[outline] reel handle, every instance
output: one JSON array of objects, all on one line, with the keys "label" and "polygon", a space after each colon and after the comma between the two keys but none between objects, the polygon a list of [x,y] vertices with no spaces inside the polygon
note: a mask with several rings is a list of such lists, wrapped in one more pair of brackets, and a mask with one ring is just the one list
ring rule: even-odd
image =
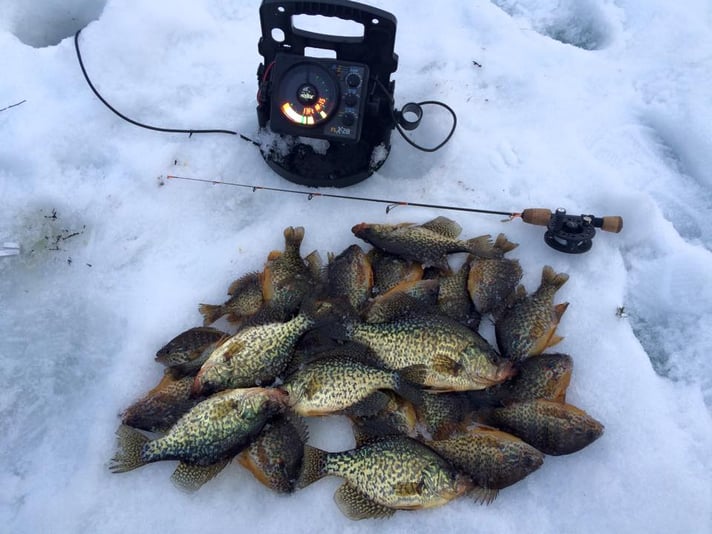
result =
[{"label": "reel handle", "polygon": [[[548,226],[552,216],[551,210],[544,208],[529,208],[521,211],[521,217],[524,222],[535,225],[544,226]],[[619,233],[623,227],[623,219],[619,216],[605,216],[600,218],[592,217],[593,225],[601,230],[613,233]]]},{"label": "reel handle", "polygon": [[600,228],[605,231],[614,233],[618,233],[622,230],[623,226],[623,221],[622,217],[618,216],[606,216],[601,218],[602,222]]}]

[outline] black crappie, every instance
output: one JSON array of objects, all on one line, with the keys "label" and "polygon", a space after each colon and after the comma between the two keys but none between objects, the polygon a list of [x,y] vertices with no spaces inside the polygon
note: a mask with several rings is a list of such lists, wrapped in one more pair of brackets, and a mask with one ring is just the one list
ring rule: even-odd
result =
[{"label": "black crappie", "polygon": [[396,370],[417,365],[425,365],[428,371],[422,385],[441,390],[472,390],[481,389],[502,382],[513,374],[511,362],[499,362],[499,355],[484,339],[475,332],[449,318],[436,315],[419,315],[399,318],[386,323],[353,323],[346,328],[346,336],[369,347],[380,364],[387,368]]},{"label": "black crappie", "polygon": [[470,263],[464,262],[460,269],[442,274],[437,278],[439,282],[439,291],[437,301],[437,308],[445,315],[461,323],[474,330],[478,329],[481,318],[481,314],[475,307],[469,295],[467,286],[470,269]]},{"label": "black crappie", "polygon": [[304,227],[287,227],[284,231],[285,247],[283,252],[274,251],[269,254],[262,275],[262,292],[264,304],[260,310],[251,317],[251,324],[260,324],[268,322],[286,321],[297,312],[308,294],[313,291],[317,282],[314,277],[314,267],[302,257],[300,251],[304,235]]},{"label": "black crappie", "polygon": [[196,327],[185,331],[178,335],[157,351],[155,359],[170,369],[175,376],[181,376],[197,372],[220,340],[225,339],[229,334],[215,328],[207,327]]},{"label": "black crappie", "polygon": [[424,271],[420,263],[409,261],[392,254],[387,253],[377,248],[373,248],[368,253],[373,273],[374,281],[373,293],[380,294],[387,292],[396,285],[406,282],[411,282],[422,279]]},{"label": "black crappie", "polygon": [[[224,389],[269,384],[284,371],[293,355],[295,344],[304,333],[316,324],[317,320],[311,312],[303,311],[287,322],[276,322],[244,328],[216,348],[202,366],[195,379],[193,391],[195,395],[206,394]],[[319,309],[324,310],[329,306],[325,304]]]},{"label": "black crappie", "polygon": [[308,432],[305,422],[299,417],[291,413],[278,416],[266,424],[262,431],[253,439],[252,443],[237,456],[237,461],[252,473],[257,480],[269,488],[280,493],[290,493],[294,491],[297,478],[301,469],[304,447],[308,437]]},{"label": "black crappie", "polygon": [[228,290],[230,298],[221,305],[199,304],[199,311],[204,318],[204,325],[211,324],[227,314],[227,320],[232,323],[237,323],[246,318],[250,317],[259,311],[264,303],[262,273],[255,272],[246,274],[232,283]]},{"label": "black crappie", "polygon": [[558,274],[548,265],[543,268],[541,283],[538,289],[531,295],[527,296],[520,285],[515,302],[505,309],[495,323],[495,330],[497,343],[501,352],[504,357],[517,361],[542,352],[548,347],[552,346],[563,339],[555,334],[557,326],[569,303],[553,305],[553,299],[556,292],[568,279],[568,275],[564,273]]},{"label": "black crappie", "polygon": [[405,259],[419,262],[426,266],[434,266],[448,270],[446,254],[460,252],[468,252],[477,256],[486,257],[494,257],[489,235],[482,236],[464,241],[458,238],[462,229],[456,222],[441,216],[418,226],[412,223],[392,224],[375,224],[361,223],[352,227],[352,232],[358,237],[385,251],[399,256]]},{"label": "black crappie", "polygon": [[179,460],[181,464],[173,477],[174,482],[187,489],[196,489],[206,480],[201,478],[207,472],[214,476],[213,468],[218,471],[233,457],[242,450],[269,420],[285,408],[286,394],[280,390],[264,388],[248,388],[227,390],[214,395],[198,404],[179,419],[165,436],[152,440],[130,427],[122,425],[117,432],[118,440],[118,450],[108,466],[112,472],[126,472],[149,463],[166,460]]},{"label": "black crappie", "polygon": [[360,310],[370,297],[373,286],[373,273],[369,258],[358,245],[352,245],[337,256],[330,256],[327,268],[327,296],[331,298],[344,298],[354,310]]},{"label": "black crappie", "polygon": [[548,400],[539,399],[537,400],[514,403],[504,407],[493,409],[484,416],[483,422],[493,425],[522,439],[545,454],[552,455],[563,455],[576,452],[589,445],[603,434],[604,428],[602,424],[582,410],[572,405]]},{"label": "black crappie", "polygon": [[167,370],[158,385],[152,389],[143,397],[134,403],[121,414],[122,423],[132,427],[152,432],[166,432],[181,417],[203,399],[203,397],[193,397],[191,393],[194,377],[190,375],[179,378],[174,377],[170,370]]},{"label": "black crappie", "polygon": [[[421,395],[419,388],[408,382],[407,378],[422,379],[427,371],[424,366],[412,367],[405,375],[397,371],[380,369],[348,356],[336,355],[311,362],[288,377],[280,387],[289,394],[289,403],[292,410],[301,415],[308,416],[317,416],[340,412],[362,401],[378,390],[389,389],[397,392],[409,399],[420,403]],[[383,407],[377,406],[376,411]]]},{"label": "black crappie", "polygon": [[334,475],[344,478],[345,482],[336,492],[335,499],[343,513],[350,518],[355,520],[374,517],[386,517],[393,514],[395,510],[406,510],[430,508],[442,505],[472,489],[473,485],[469,477],[460,474],[443,459],[429,448],[413,439],[403,436],[388,436],[348,451],[331,453],[306,445],[305,450],[304,467],[297,487],[304,487],[327,475]]},{"label": "black crappie", "polygon": [[[500,309],[510,295],[514,292],[522,277],[523,272],[518,260],[501,257],[497,258],[480,258],[472,257],[469,262],[470,268],[467,283],[467,290],[473,304],[479,313],[483,314],[495,312]],[[518,245],[509,242],[503,234],[499,234],[492,248],[500,251],[502,255]]]},{"label": "black crappie", "polygon": [[499,489],[512,485],[536,470],[543,464],[544,456],[540,451],[518,438],[494,428],[476,427],[465,432],[440,440],[426,441],[425,444],[434,450],[455,467],[470,476],[476,485],[486,491],[479,493],[488,503],[495,498]]},{"label": "black crappie", "polygon": [[470,400],[476,405],[483,406],[490,405],[494,406],[538,399],[552,400],[564,402],[567,388],[570,382],[573,366],[573,360],[569,355],[557,353],[553,354],[544,354],[532,356],[520,362],[516,366],[518,372],[512,379],[488,389],[469,393]]}]

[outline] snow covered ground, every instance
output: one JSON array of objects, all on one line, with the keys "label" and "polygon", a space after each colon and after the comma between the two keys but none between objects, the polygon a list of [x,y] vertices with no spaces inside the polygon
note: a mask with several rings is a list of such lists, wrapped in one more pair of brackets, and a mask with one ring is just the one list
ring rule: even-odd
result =
[{"label": "snow covered ground", "polygon": [[[489,216],[400,207],[386,214],[383,205],[306,197],[166,180],[168,173],[278,187],[291,186],[268,169],[255,147],[232,136],[163,134],[136,128],[113,115],[93,96],[80,73],[71,36],[85,25],[80,41],[88,71],[106,98],[131,118],[168,127],[234,129],[254,137],[259,2],[236,0],[112,1],[0,1],[0,242],[19,242],[22,254],[0,258],[0,518],[5,532],[368,532],[384,528],[402,532],[712,532],[712,248],[712,8],[706,0],[477,0],[470,2],[372,1],[398,17],[396,105],[428,99],[444,100],[458,112],[459,126],[449,145],[433,155],[415,151],[394,134],[392,154],[377,175],[340,193],[512,211],[536,206],[625,218],[622,234],[597,233],[592,251],[579,257],[560,254],[544,245],[542,228]],[[301,225],[307,230],[303,251],[339,252],[356,241],[349,229],[358,222],[423,222],[447,214],[463,225],[465,236],[504,232],[521,246],[511,254],[522,261],[527,289],[535,289],[545,263],[571,275],[556,300],[571,302],[558,331],[567,337],[556,349],[571,354],[576,366],[567,399],[606,424],[603,437],[576,455],[546,458],[543,467],[484,507],[463,498],[437,510],[398,513],[389,521],[350,522],[335,507],[331,495],[341,481],[331,477],[289,497],[270,493],[239,466],[231,466],[195,495],[184,495],[170,484],[171,462],[157,463],[124,475],[112,475],[105,466],[114,451],[117,414],[156,383],[163,372],[152,356],[170,338],[199,323],[198,302],[222,302],[230,280],[262,266],[269,250],[282,248],[282,228]],[[345,421],[315,422],[311,443],[333,451],[353,445]],[[445,116],[428,109],[431,130],[413,132],[422,143],[432,143],[446,130]]]}]

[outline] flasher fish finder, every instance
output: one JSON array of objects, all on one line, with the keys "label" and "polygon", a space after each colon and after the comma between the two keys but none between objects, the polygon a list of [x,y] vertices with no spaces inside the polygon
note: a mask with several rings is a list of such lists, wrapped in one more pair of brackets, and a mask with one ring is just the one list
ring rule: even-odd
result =
[{"label": "flasher fish finder", "polygon": [[[384,163],[390,151],[390,136],[397,123],[393,97],[395,82],[389,78],[397,68],[398,58],[394,51],[397,18],[385,11],[348,0],[298,1],[284,0],[263,0],[260,7],[261,37],[257,47],[264,60],[258,67],[258,102],[257,111],[259,126],[277,136],[274,142],[263,147],[263,157],[272,169],[291,182],[314,187],[324,186],[343,187],[365,180]],[[295,28],[292,17],[299,15],[317,15],[338,18],[359,23],[363,28],[363,35],[358,37],[325,35]],[[309,47],[335,52],[335,58],[318,58],[304,55]],[[309,140],[322,140],[320,146]]]}]

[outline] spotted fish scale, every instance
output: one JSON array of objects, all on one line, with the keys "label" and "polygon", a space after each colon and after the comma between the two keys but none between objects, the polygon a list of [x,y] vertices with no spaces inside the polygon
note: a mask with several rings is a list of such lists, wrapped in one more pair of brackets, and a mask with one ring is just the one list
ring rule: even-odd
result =
[{"label": "spotted fish scale", "polygon": [[296,342],[316,321],[305,314],[299,314],[286,323],[270,323],[243,329],[227,340],[214,351],[204,364],[195,379],[194,394],[204,394],[222,389],[253,386],[272,382],[287,366],[292,355]]},{"label": "spotted fish scale", "polygon": [[515,302],[508,307],[497,320],[495,324],[495,332],[498,346],[504,357],[517,361],[522,360],[532,355],[540,354],[548,347],[552,346],[563,339],[555,334],[559,322],[567,308],[568,302],[553,306],[554,293],[568,280],[568,275],[564,273],[558,274],[549,266],[545,266],[542,272],[542,279],[539,288],[531,295],[527,296],[520,285]]},{"label": "spotted fish scale", "polygon": [[406,259],[420,262],[427,266],[431,265],[446,269],[447,265],[446,254],[458,252],[468,252],[479,256],[490,257],[492,253],[492,246],[489,235],[482,236],[468,240],[457,239],[461,232],[461,227],[456,222],[441,216],[420,225],[405,223],[393,225],[385,225],[361,223],[352,227],[352,232],[358,237],[385,251],[402,257]]},{"label": "spotted fish scale", "polygon": [[403,317],[387,323],[357,323],[352,327],[351,338],[370,347],[378,359],[385,367],[396,370],[415,365],[427,365],[428,371],[421,384],[443,390],[464,390],[481,389],[502,381],[511,376],[511,363],[496,363],[500,356],[480,335],[451,319],[433,315]]},{"label": "spotted fish scale", "polygon": [[350,451],[328,453],[308,446],[305,457],[306,469],[301,484],[305,485],[326,475],[335,475],[345,479],[347,485],[359,492],[367,499],[391,509],[416,509],[440,506],[471,489],[472,485],[468,478],[460,475],[444,460],[432,450],[411,438],[400,436],[392,436],[378,439]]},{"label": "spotted fish scale", "polygon": [[[299,370],[285,380],[281,387],[289,393],[291,407],[298,414],[308,416],[324,415],[344,410],[362,401],[375,392],[382,389],[388,389],[405,393],[420,394],[417,390],[412,392],[406,381],[402,380],[400,374],[396,371],[375,368],[351,357],[341,355],[319,359]],[[424,372],[424,368],[419,369]]]},{"label": "spotted fish scale", "polygon": [[147,442],[141,450],[141,458],[145,463],[166,460],[180,460],[191,464],[206,465],[214,463],[227,456],[235,454],[248,443],[249,438],[259,432],[271,417],[282,410],[284,406],[280,401],[284,394],[262,388],[250,388],[229,390],[216,394],[202,402],[186,414],[174,425],[166,436]]}]

